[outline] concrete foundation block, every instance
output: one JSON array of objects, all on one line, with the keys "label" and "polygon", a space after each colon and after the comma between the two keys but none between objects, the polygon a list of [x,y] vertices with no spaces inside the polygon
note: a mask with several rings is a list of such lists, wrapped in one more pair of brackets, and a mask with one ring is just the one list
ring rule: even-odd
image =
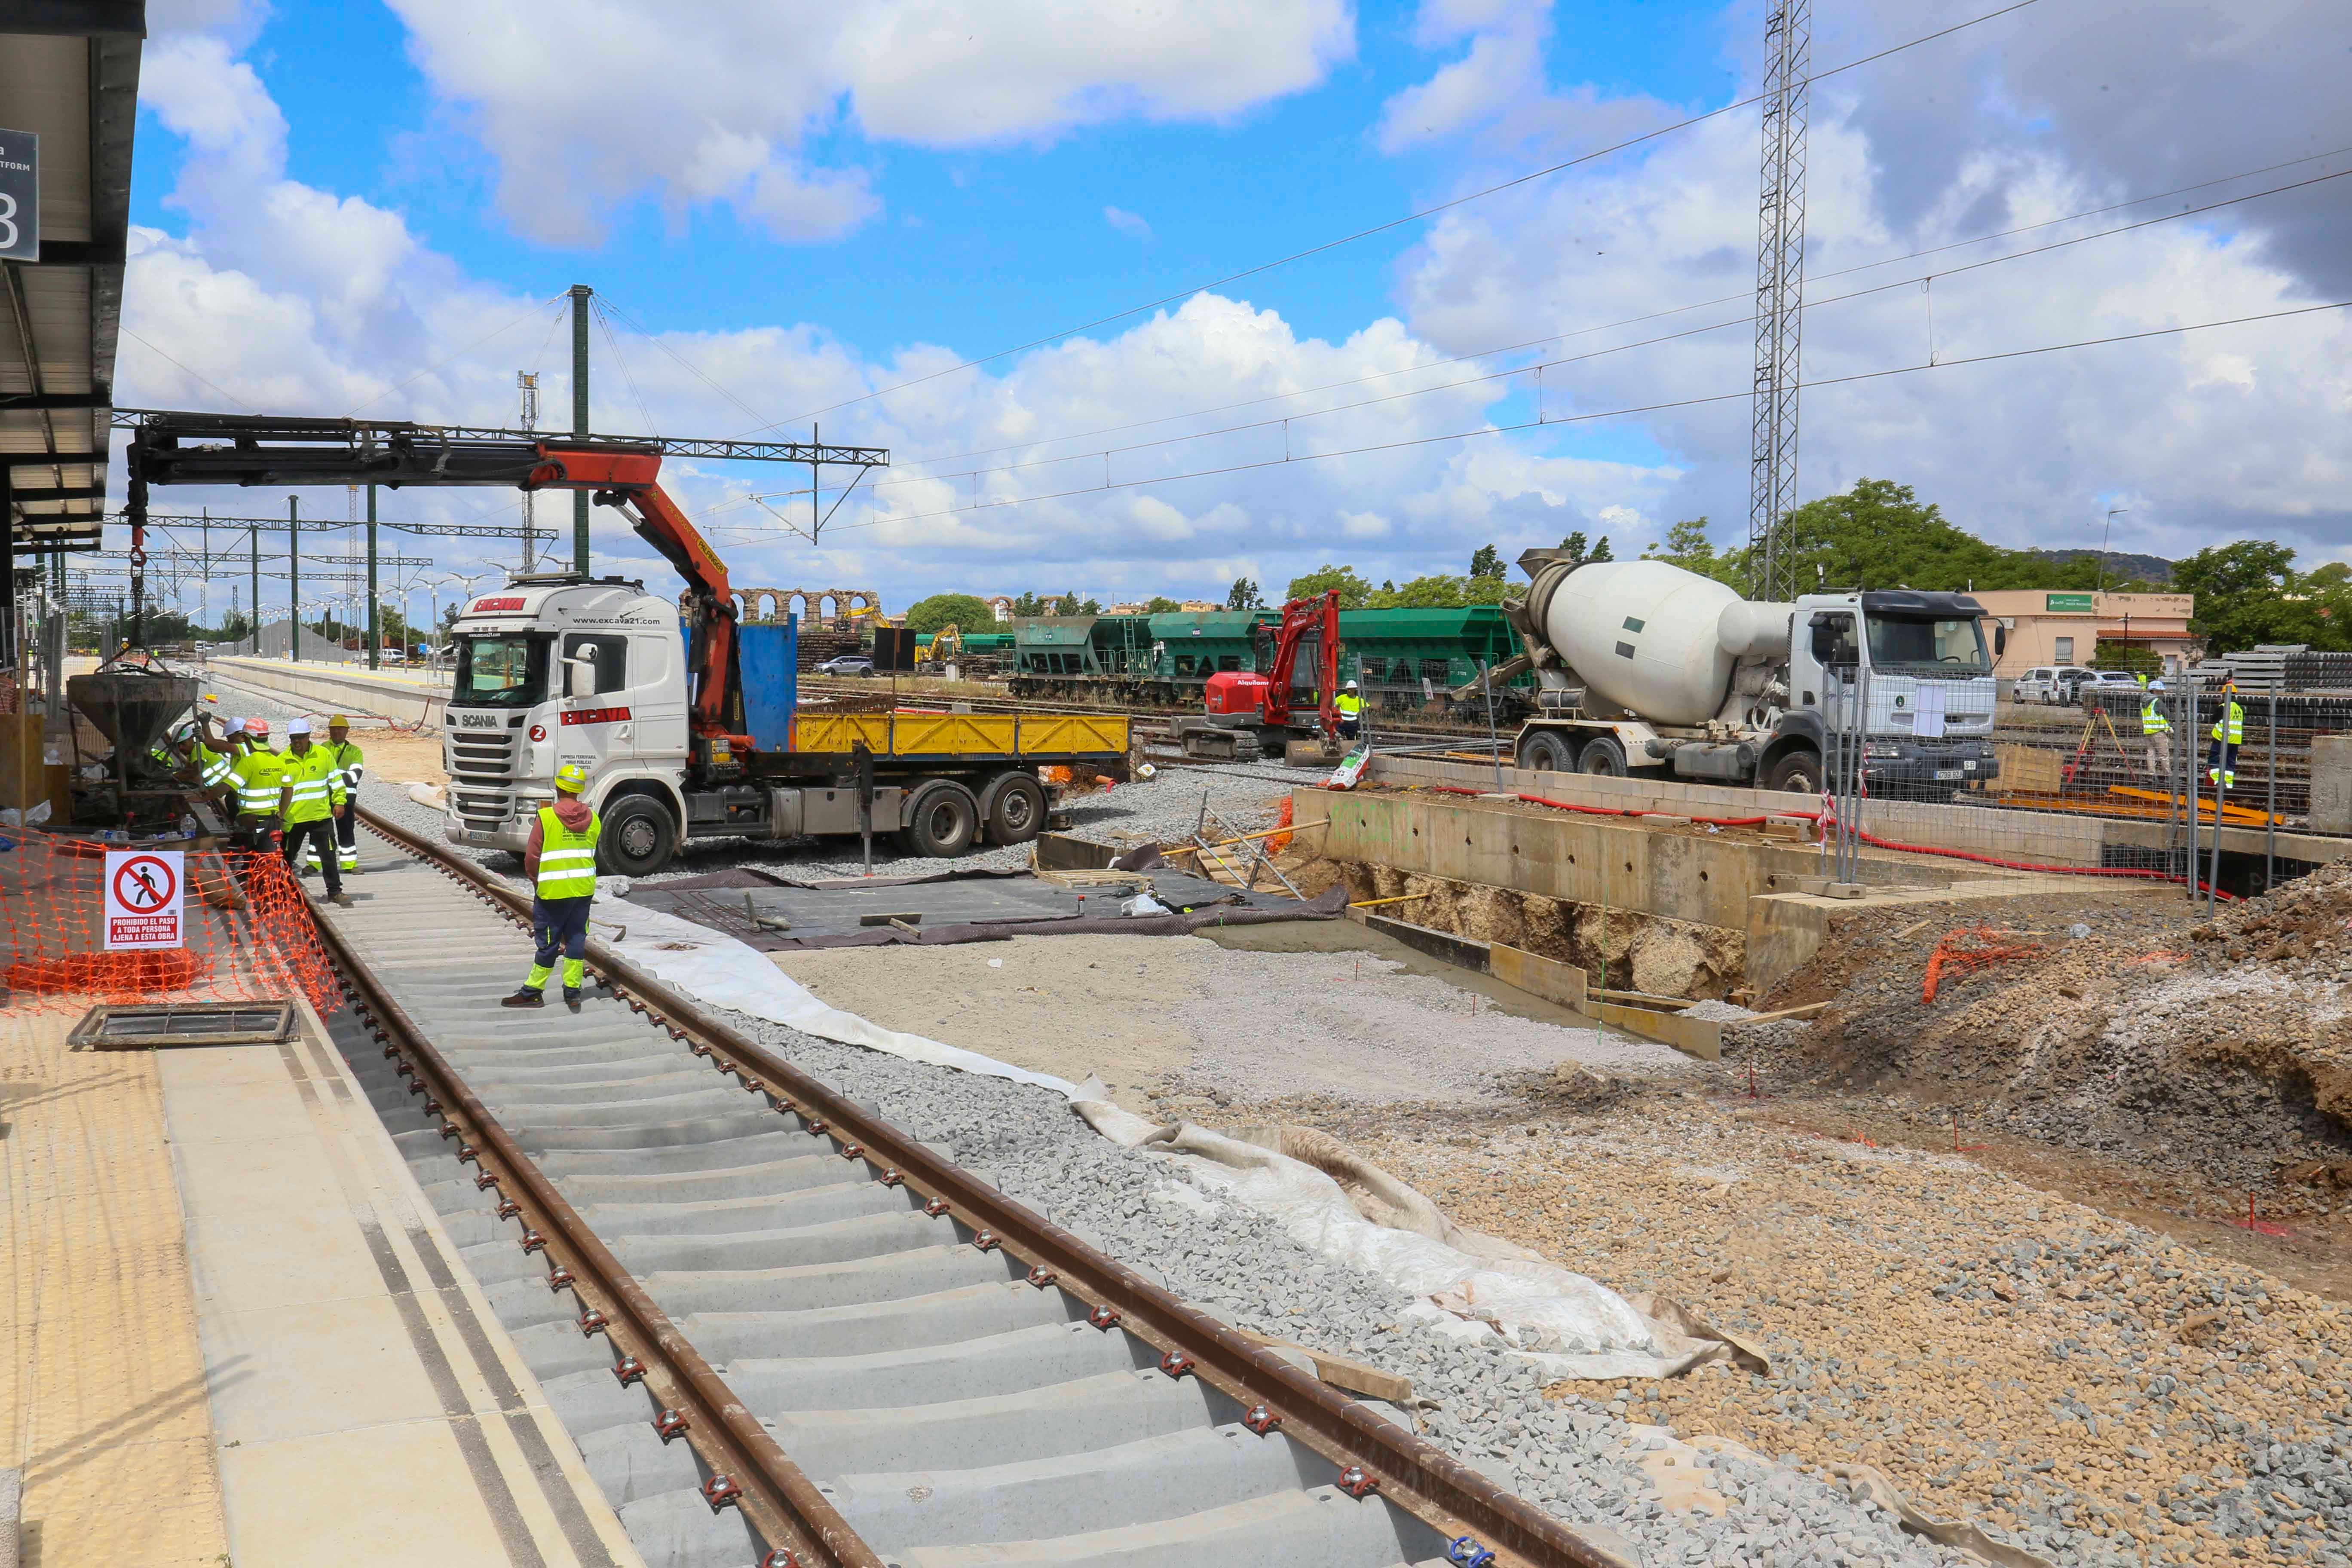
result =
[{"label": "concrete foundation block", "polygon": [[2310,757],[2310,826],[2318,832],[2339,834],[2352,833],[2352,735],[2317,735],[2312,739]]}]

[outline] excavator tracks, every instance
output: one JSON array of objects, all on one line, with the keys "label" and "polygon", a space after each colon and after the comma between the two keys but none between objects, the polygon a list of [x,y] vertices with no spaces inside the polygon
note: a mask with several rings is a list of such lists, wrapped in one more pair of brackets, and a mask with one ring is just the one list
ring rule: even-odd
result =
[{"label": "excavator tracks", "polygon": [[366,815],[375,835],[353,908],[318,910],[349,1000],[330,1028],[639,1550],[654,1568],[958,1568],[1020,1564],[1097,1568],[1397,1568],[1401,1565],[1603,1563],[1608,1559],[1566,1527],[1421,1440],[1394,1415],[1318,1383],[1301,1358],[1248,1342],[955,1164],[950,1150],[923,1142],[598,946],[582,1009],[500,1010],[526,957],[515,898],[467,861]]}]

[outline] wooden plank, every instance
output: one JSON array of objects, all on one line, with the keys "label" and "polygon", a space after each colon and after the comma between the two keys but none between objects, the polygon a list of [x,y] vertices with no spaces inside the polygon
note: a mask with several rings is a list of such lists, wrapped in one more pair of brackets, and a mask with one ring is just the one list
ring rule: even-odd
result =
[{"label": "wooden plank", "polygon": [[1242,1328],[1234,1331],[1255,1344],[1302,1352],[1314,1361],[1320,1381],[1351,1393],[1403,1405],[1413,1398],[1413,1386],[1410,1379],[1334,1353]]},{"label": "wooden plank", "polygon": [[1578,966],[1495,942],[1489,946],[1487,972],[1498,980],[1533,994],[1581,1012],[1588,1009],[1590,991],[1588,973]]}]

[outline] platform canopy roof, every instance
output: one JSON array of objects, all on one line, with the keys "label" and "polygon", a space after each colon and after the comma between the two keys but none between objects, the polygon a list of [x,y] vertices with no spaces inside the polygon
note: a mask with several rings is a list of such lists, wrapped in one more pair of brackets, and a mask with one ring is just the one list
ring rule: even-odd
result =
[{"label": "platform canopy roof", "polygon": [[[0,250],[16,232],[30,241],[22,219],[37,217],[38,258],[0,259],[0,484],[14,551],[95,550],[100,544],[113,376],[123,285],[138,82],[145,26],[145,0],[10,0],[0,7],[0,165],[22,163],[37,141],[37,199],[33,216],[0,208]],[[0,167],[0,195],[20,187],[24,172]]]}]

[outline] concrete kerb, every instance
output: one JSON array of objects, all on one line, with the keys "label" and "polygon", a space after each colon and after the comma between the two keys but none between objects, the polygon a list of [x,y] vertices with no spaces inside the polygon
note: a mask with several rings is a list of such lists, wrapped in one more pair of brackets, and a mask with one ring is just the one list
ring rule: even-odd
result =
[{"label": "concrete kerb", "polygon": [[243,685],[319,706],[324,710],[354,710],[405,723],[436,725],[447,703],[447,693],[400,679],[327,669],[284,661],[239,658],[213,660],[211,665]]}]

